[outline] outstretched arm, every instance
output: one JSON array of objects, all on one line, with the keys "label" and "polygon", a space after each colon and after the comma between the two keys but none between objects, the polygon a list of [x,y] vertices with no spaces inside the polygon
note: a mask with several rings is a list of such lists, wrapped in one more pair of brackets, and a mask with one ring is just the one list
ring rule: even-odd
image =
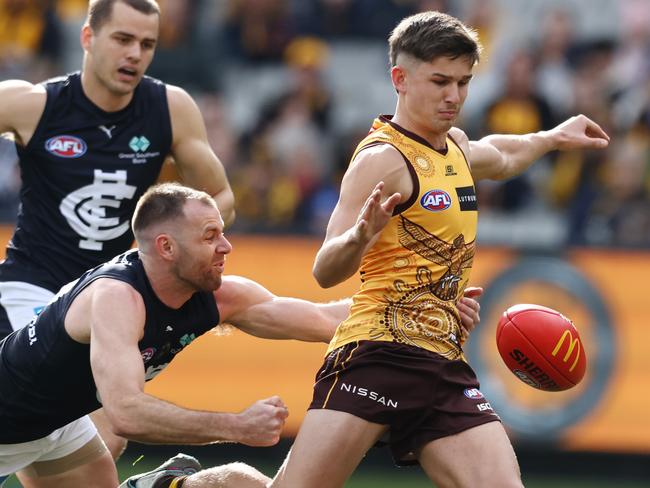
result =
[{"label": "outstretched arm", "polygon": [[374,244],[391,217],[394,209],[400,202],[405,194],[407,199],[412,189],[412,183],[402,157],[392,146],[386,145],[367,149],[360,153],[350,167],[343,178],[339,200],[330,218],[325,239],[315,259],[313,273],[320,286],[327,288],[340,283],[354,274],[358,269],[364,255]]},{"label": "outstretched arm", "polygon": [[225,276],[219,289],[214,292],[219,309],[221,321],[231,324],[249,334],[268,339],[293,339],[312,342],[329,342],[340,322],[347,317],[351,300],[344,300],[328,303],[316,303],[294,298],[276,296],[261,285],[251,280],[236,276]]},{"label": "outstretched arm", "polygon": [[234,221],[234,197],[223,166],[221,162],[212,150],[208,141],[206,128],[201,114],[194,100],[184,90],[169,85],[167,89],[171,117],[173,136],[172,153],[175,163],[184,183],[191,187],[205,191],[215,198],[225,224],[228,225]]},{"label": "outstretched arm", "polygon": [[538,159],[548,152],[556,150],[589,149],[601,149],[607,147],[609,143],[609,137],[600,126],[584,115],[579,115],[570,118],[551,130],[522,135],[491,135],[476,141],[465,142],[467,137],[455,128],[451,135],[456,137],[460,136],[462,147],[464,144],[471,166],[472,174],[475,180],[486,179],[506,179],[521,174]]},{"label": "outstretched arm", "polygon": [[94,282],[90,311],[91,333],[90,341],[92,370],[99,395],[106,413],[116,434],[129,439],[145,443],[178,444],[206,444],[224,441],[232,441],[254,446],[267,446],[277,443],[288,412],[279,397],[273,397],[258,401],[240,414],[192,410],[180,407],[144,393],[145,369],[138,344],[143,332],[145,313],[141,296],[126,283],[105,279]]}]

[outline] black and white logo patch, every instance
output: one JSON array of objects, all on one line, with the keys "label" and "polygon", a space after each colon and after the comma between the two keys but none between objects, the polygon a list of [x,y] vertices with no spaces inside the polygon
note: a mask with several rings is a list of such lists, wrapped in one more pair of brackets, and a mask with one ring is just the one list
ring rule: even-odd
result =
[{"label": "black and white logo patch", "polygon": [[460,211],[474,211],[478,210],[477,199],[474,186],[469,186],[463,187],[456,188],[456,192],[460,206]]}]

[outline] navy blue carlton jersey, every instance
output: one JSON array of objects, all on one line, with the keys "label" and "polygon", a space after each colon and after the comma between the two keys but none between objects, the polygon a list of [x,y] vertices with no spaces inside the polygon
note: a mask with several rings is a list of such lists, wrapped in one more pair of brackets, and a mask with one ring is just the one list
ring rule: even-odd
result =
[{"label": "navy blue carlton jersey", "polygon": [[134,240],[129,224],[137,200],[158,177],[162,164],[171,147],[172,132],[165,85],[157,80],[145,77],[137,87],[128,106],[118,112],[104,112],[84,95],[79,72],[45,82],[47,100],[44,111],[33,135],[25,147],[16,144],[22,177],[21,204],[16,229],[7,249],[7,260],[0,268],[0,280],[29,282],[56,292],[63,285],[77,278],[85,271],[128,249]]},{"label": "navy blue carlton jersey", "polygon": [[113,278],[128,283],[142,295],[146,312],[144,335],[138,346],[141,352],[146,379],[151,379],[171,361],[173,357],[197,337],[219,324],[218,308],[212,292],[197,292],[179,309],[169,308],[159,300],[153,291],[146,275],[137,250],[131,250],[87,272],[78,280],[65,287],[60,293],[34,320],[30,325],[14,332],[0,342],[0,444],[14,444],[38,439],[101,406],[90,367],[90,345],[78,343],[69,336],[64,327],[64,319],[71,304],[81,291],[98,278]]}]

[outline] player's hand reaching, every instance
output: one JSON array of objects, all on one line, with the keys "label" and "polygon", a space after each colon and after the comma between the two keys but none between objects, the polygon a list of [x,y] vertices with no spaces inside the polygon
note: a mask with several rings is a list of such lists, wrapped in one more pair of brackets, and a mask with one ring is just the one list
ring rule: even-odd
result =
[{"label": "player's hand reaching", "polygon": [[274,396],[256,402],[245,410],[237,415],[237,436],[235,440],[243,444],[251,446],[269,446],[274,445],[279,441],[281,432],[288,414],[288,409],[279,396]]},{"label": "player's hand reaching", "polygon": [[380,181],[375,187],[365,202],[360,212],[355,225],[354,235],[358,242],[367,243],[371,241],[386,225],[392,216],[393,210],[400,200],[402,196],[398,193],[394,193],[388,197],[385,201],[381,202],[382,190],[384,186],[384,182]]},{"label": "player's hand reaching", "polygon": [[480,305],[477,300],[483,293],[483,288],[479,287],[469,287],[465,289],[463,297],[460,298],[457,303],[457,308],[461,318],[461,342],[464,342],[468,338],[470,333],[480,321]]},{"label": "player's hand reaching", "polygon": [[581,114],[570,118],[550,131],[553,135],[556,142],[556,149],[560,150],[583,149],[601,149],[608,146],[610,138],[599,125],[584,115]]}]

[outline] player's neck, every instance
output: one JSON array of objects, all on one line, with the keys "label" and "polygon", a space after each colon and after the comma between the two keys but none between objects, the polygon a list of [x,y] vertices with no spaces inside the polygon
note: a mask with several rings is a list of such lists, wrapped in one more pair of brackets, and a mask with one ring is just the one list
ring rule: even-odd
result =
[{"label": "player's neck", "polygon": [[401,110],[400,111],[399,104],[392,119],[393,122],[406,130],[419,136],[426,140],[433,148],[442,150],[446,148],[447,130],[437,130],[429,124],[420,123],[416,118]]},{"label": "player's neck", "polygon": [[197,291],[184,283],[181,283],[175,276],[159,264],[151,263],[145,258],[141,257],[146,274],[152,289],[159,300],[168,307],[174,309],[178,309],[184,305],[192,296]]},{"label": "player's neck", "polygon": [[86,71],[82,71],[81,76],[81,83],[84,94],[92,103],[105,112],[116,112],[126,107],[130,102],[133,96],[133,92],[123,95],[119,95],[112,92],[94,76],[90,75]]}]

